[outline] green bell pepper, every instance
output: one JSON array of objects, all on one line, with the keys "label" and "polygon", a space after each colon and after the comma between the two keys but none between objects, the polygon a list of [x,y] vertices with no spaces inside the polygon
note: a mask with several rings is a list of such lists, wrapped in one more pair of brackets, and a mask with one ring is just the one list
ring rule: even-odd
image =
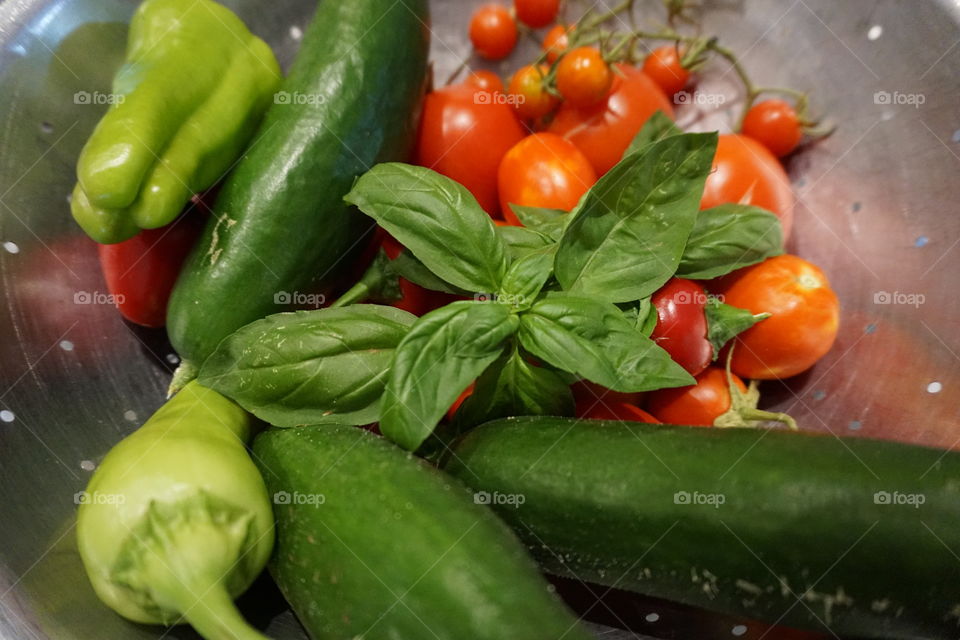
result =
[{"label": "green bell pepper", "polygon": [[139,230],[164,226],[174,219],[194,194],[210,187],[228,171],[246,147],[283,77],[269,45],[253,35],[234,13],[212,0],[145,0],[134,14],[130,27],[126,61],[114,79],[112,104],[81,152],[77,167],[78,181],[70,201],[73,216],[90,237],[101,243],[116,243],[134,236]]}]

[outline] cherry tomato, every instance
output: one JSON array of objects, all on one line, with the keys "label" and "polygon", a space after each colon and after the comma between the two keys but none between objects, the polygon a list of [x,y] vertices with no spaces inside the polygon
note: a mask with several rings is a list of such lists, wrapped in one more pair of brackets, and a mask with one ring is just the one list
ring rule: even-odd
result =
[{"label": "cherry tomato", "polygon": [[[429,290],[400,277],[399,282],[401,298],[390,304],[394,307],[419,316],[446,305],[458,299],[455,295]],[[384,251],[391,260],[396,258],[403,251],[403,246],[391,236],[378,228],[378,232],[382,233],[382,247]]]},{"label": "cherry tomato", "polygon": [[539,68],[529,65],[519,69],[510,80],[508,92],[514,98],[513,102],[519,116],[525,120],[536,119],[544,116],[551,112],[559,102],[557,98],[546,90],[543,80],[550,68],[543,64]]},{"label": "cherry tomato", "polygon": [[473,392],[475,387],[475,383],[471,383],[460,395],[449,408],[446,415],[448,420],[453,420],[454,417],[457,411],[463,403]]},{"label": "cherry tomato", "polygon": [[501,207],[505,220],[513,224],[521,224],[508,204],[559,209],[569,211],[576,205],[580,198],[596,181],[596,176],[586,157],[570,142],[553,133],[537,133],[524,138],[506,153],[499,167],[498,179]]},{"label": "cherry tomato", "polygon": [[802,139],[803,131],[797,114],[793,106],[783,100],[777,99],[772,99],[757,103],[748,110],[742,126],[742,133],[761,143],[775,155],[779,157],[784,157],[794,151]]},{"label": "cherry tomato", "polygon": [[464,83],[472,87],[493,93],[502,93],[504,90],[504,86],[500,76],[491,71],[483,70],[477,70],[471,72]]},{"label": "cherry tomato", "polygon": [[559,108],[548,130],[566,138],[575,144],[591,162],[598,176],[603,175],[619,161],[632,140],[649,117],[659,110],[672,117],[674,112],[671,103],[655,83],[641,71],[628,65],[618,64],[617,68],[623,75],[615,74],[611,91],[606,99],[591,107],[581,108],[565,102]]},{"label": "cherry tomato", "polygon": [[569,27],[559,24],[552,27],[546,34],[541,45],[543,50],[546,54],[546,60],[551,64],[555,62],[560,55],[567,49],[569,42]]},{"label": "cherry tomato", "polygon": [[469,36],[474,47],[480,56],[493,60],[499,60],[510,54],[516,45],[518,34],[516,22],[506,7],[495,4],[490,4],[479,7],[471,18],[469,29]]},{"label": "cherry tomato", "polygon": [[[649,394],[647,400],[647,408],[657,419],[666,424],[712,427],[715,420],[731,408],[731,398],[725,370],[717,367],[710,367],[696,377],[696,384],[686,387],[658,390]],[[746,387],[740,378],[733,376],[734,382],[742,391],[746,392]]]},{"label": "cherry tomato", "polygon": [[671,96],[685,87],[690,77],[690,72],[681,65],[681,57],[676,45],[666,45],[653,50],[644,61],[643,70],[663,91],[666,95]]},{"label": "cherry tomato", "polygon": [[165,326],[167,304],[173,287],[179,275],[182,265],[202,230],[202,217],[195,215],[185,215],[164,227],[142,231],[134,237],[120,243],[98,246],[99,259],[109,292],[115,297],[118,309],[124,318],[135,324],[155,328]]},{"label": "cherry tomato", "polygon": [[649,413],[632,404],[622,403],[598,403],[594,405],[585,407],[577,406],[577,417],[584,419],[597,420],[610,420],[638,422],[652,424],[660,424],[659,420]]},{"label": "cherry tomato", "polygon": [[609,93],[613,80],[613,74],[609,66],[595,47],[579,47],[568,52],[558,63],[556,80],[557,88],[566,101],[577,107],[590,107],[604,99]]},{"label": "cherry tomato", "polygon": [[544,27],[554,21],[558,15],[560,0],[515,0],[514,5],[516,14],[518,19],[529,27],[536,28]]},{"label": "cherry tomato", "polygon": [[607,388],[587,380],[583,379],[578,381],[571,385],[571,390],[577,405],[584,404],[589,407],[596,403],[603,402],[608,403],[621,403],[639,405],[643,397],[643,393],[632,393],[618,392]]},{"label": "cherry tomato", "polygon": [[692,375],[696,376],[706,368],[712,360],[713,350],[707,338],[707,324],[704,309],[708,297],[703,287],[692,281],[680,278],[673,278],[652,296],[651,300],[658,317],[656,325],[651,336],[653,340],[669,354],[671,358]]},{"label": "cherry tomato", "polygon": [[497,216],[499,211],[497,184],[497,172],[504,154],[526,135],[512,107],[492,98],[494,94],[463,85],[442,88],[427,95],[423,106],[416,153],[416,162],[455,180],[467,188],[490,215]]},{"label": "cherry tomato", "polygon": [[779,161],[762,145],[751,138],[741,135],[729,134],[720,136],[711,174],[707,178],[701,205],[701,210],[727,203],[739,203],[753,205],[770,211],[778,216],[782,224],[784,239],[789,237],[793,219],[794,196],[789,179]]},{"label": "cherry tomato", "polygon": [[740,376],[757,379],[779,379],[796,375],[808,369],[829,351],[835,340],[839,325],[839,301],[823,272],[816,266],[796,256],[787,254],[768,259],[762,263],[738,271],[724,278],[720,284],[725,303],[757,313],[773,314],[736,338],[731,369]]}]

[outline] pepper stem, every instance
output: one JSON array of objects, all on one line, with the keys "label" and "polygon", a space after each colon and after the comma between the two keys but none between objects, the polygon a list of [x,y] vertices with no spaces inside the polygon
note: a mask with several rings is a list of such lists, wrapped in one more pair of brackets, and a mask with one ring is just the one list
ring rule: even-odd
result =
[{"label": "pepper stem", "polygon": [[184,618],[195,630],[207,640],[270,640],[250,625],[241,615],[223,585],[218,583],[195,596],[191,595],[184,603],[180,603]]}]

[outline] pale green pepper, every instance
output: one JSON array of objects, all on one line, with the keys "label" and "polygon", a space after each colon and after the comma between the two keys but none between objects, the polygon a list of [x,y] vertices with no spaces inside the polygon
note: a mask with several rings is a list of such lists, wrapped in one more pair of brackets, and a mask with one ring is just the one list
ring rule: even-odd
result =
[{"label": "pale green pepper", "polygon": [[110,107],[81,152],[77,167],[78,181],[71,199],[72,215],[89,236],[101,243],[116,243],[132,237],[141,229],[164,227],[176,217],[193,195],[210,187],[230,169],[245,148],[283,78],[277,62],[268,45],[253,35],[234,13],[212,0],[145,0],[137,10],[131,21],[126,61],[115,78]]},{"label": "pale green pepper", "polygon": [[85,569],[99,598],[122,616],[140,623],[171,624],[185,620],[208,640],[261,640],[265,637],[246,623],[231,600],[247,588],[266,565],[274,543],[274,526],[271,503],[264,482],[244,447],[251,435],[251,417],[220,394],[192,382],[153,415],[142,427],[116,445],[104,458],[81,497],[77,523],[78,547]]}]

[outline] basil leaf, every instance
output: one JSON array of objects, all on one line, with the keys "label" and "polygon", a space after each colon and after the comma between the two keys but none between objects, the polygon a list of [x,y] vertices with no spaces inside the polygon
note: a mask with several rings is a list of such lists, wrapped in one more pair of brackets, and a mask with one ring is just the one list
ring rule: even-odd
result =
[{"label": "basil leaf", "polygon": [[573,414],[574,400],[569,386],[559,374],[549,369],[530,365],[515,347],[510,354],[499,359],[484,372],[477,381],[473,393],[463,402],[455,417],[456,425],[462,429],[472,427],[487,421],[505,417],[531,415],[569,416]]},{"label": "basil leaf", "polygon": [[707,337],[713,348],[713,361],[717,360],[722,349],[731,339],[750,328],[759,322],[769,317],[770,313],[754,314],[749,311],[728,305],[711,298],[706,304],[704,309],[708,325]]},{"label": "basil leaf", "polygon": [[437,423],[463,390],[503,353],[506,342],[517,330],[519,321],[508,306],[497,303],[481,303],[470,301],[458,301],[426,314],[413,327],[396,350],[384,397],[380,428],[385,436],[408,450],[416,450],[433,431]]},{"label": "basil leaf", "polygon": [[684,133],[675,123],[672,119],[663,112],[658,110],[647,120],[632,141],[624,153],[624,157],[636,152],[653,143],[670,136]]},{"label": "basil leaf", "polygon": [[635,392],[694,384],[693,378],[669,357],[665,351],[635,328],[615,305],[565,294],[548,294],[522,315],[519,333],[521,344],[535,356],[558,368],[577,375],[616,391]]},{"label": "basil leaf", "polygon": [[393,353],[417,318],[411,314],[391,307],[372,305],[353,305],[348,307],[275,314],[244,326],[223,340],[202,365],[199,375],[200,383],[225,395],[259,418],[276,426],[287,427],[319,423],[366,424],[378,421],[381,398]]},{"label": "basil leaf", "polygon": [[516,259],[525,255],[530,252],[546,247],[554,242],[549,236],[536,230],[526,228],[517,226],[503,226],[497,228],[497,232],[502,240],[507,246],[507,249],[511,259]]},{"label": "basil leaf", "polygon": [[778,218],[773,214],[758,207],[736,204],[725,204],[700,212],[683,253],[676,276],[691,279],[712,279],[783,253],[782,228]]},{"label": "basil leaf", "polygon": [[651,336],[658,320],[658,316],[650,297],[625,305],[621,305],[624,311],[624,315],[635,327],[639,331],[646,337]]},{"label": "basil leaf", "polygon": [[415,256],[432,272],[440,278],[462,289],[475,292],[497,291],[507,267],[505,247],[496,232],[494,224],[467,189],[455,181],[429,169],[400,163],[381,163],[362,175],[344,199],[372,218]]},{"label": "basil leaf", "polygon": [[417,285],[430,290],[459,295],[471,295],[468,291],[458,288],[435,275],[407,250],[403,250],[390,264],[391,268],[401,277]]},{"label": "basil leaf", "polygon": [[654,143],[625,158],[599,180],[582,199],[560,241],[555,263],[555,275],[565,291],[617,303],[638,300],[655,292],[675,273],[688,238],[696,220],[704,183],[709,172],[716,148],[717,134],[711,133],[673,136]]},{"label": "basil leaf", "polygon": [[533,250],[513,262],[504,279],[503,285],[497,296],[499,301],[523,309],[530,307],[552,274],[556,244],[551,244],[539,249]]},{"label": "basil leaf", "polygon": [[561,210],[510,204],[510,206],[524,227],[538,231],[548,236],[554,240],[559,240],[570,217],[568,212]]}]

